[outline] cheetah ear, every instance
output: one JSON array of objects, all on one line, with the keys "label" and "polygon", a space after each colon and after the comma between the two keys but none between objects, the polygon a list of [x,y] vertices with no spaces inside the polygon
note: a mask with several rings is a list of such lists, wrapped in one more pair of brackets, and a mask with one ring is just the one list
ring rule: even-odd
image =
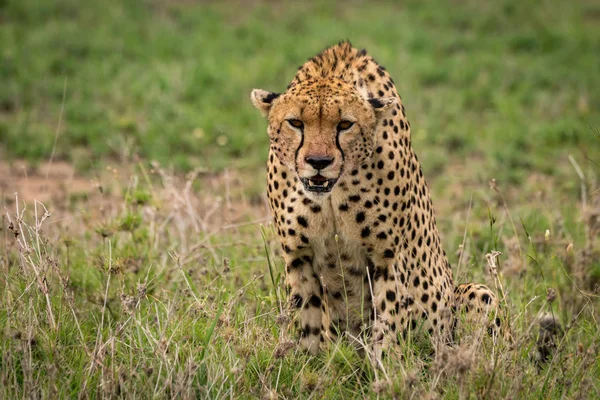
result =
[{"label": "cheetah ear", "polygon": [[367,100],[372,106],[377,115],[381,115],[387,110],[397,104],[397,97],[383,97],[381,98],[372,98]]},{"label": "cheetah ear", "polygon": [[260,111],[263,116],[267,117],[271,107],[273,101],[280,96],[280,94],[259,89],[254,89],[251,93],[251,99],[254,106]]}]

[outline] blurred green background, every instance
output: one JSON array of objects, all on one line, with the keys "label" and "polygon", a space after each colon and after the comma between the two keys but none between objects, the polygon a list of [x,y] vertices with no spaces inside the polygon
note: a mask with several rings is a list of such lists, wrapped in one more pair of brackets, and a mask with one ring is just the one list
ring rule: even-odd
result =
[{"label": "blurred green background", "polygon": [[332,1],[281,2],[271,1],[158,1],[0,0],[0,158],[36,161],[49,159],[64,104],[55,157],[74,163],[80,171],[89,169],[99,162],[130,160],[136,155],[184,170],[201,166],[219,170],[226,166],[237,168],[262,168],[268,146],[264,121],[249,103],[249,91],[256,87],[282,92],[304,60],[341,39],[349,39],[357,47],[365,48],[388,69],[395,80],[413,126],[413,138],[427,173],[442,172],[453,159],[484,160],[483,167],[512,182],[520,182],[530,170],[555,175],[570,151],[579,157],[600,160],[600,113],[600,1],[550,1],[348,1],[337,4]]}]

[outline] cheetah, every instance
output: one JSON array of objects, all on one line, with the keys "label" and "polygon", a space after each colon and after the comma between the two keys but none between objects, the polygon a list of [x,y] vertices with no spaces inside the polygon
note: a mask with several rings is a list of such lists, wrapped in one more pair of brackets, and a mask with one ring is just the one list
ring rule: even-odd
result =
[{"label": "cheetah", "polygon": [[253,105],[267,118],[270,143],[267,170],[267,194],[286,265],[285,278],[290,308],[297,309],[300,326],[300,343],[310,354],[317,354],[323,344],[344,334],[351,338],[368,337],[370,354],[378,361],[387,347],[397,342],[410,330],[419,330],[450,342],[455,321],[452,310],[458,308],[495,308],[499,302],[493,292],[484,285],[462,285],[454,289],[451,268],[441,244],[429,192],[418,159],[411,145],[411,129],[400,97],[388,72],[363,50],[356,49],[348,42],[340,42],[310,59],[300,67],[284,94],[254,88],[251,94]]}]

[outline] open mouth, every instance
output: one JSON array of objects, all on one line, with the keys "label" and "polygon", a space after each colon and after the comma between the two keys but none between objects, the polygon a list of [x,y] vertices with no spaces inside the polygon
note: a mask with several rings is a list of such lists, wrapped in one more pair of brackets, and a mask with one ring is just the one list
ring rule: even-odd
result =
[{"label": "open mouth", "polygon": [[319,174],[317,174],[310,178],[300,178],[306,190],[312,192],[323,193],[330,192],[338,179],[328,179]]}]

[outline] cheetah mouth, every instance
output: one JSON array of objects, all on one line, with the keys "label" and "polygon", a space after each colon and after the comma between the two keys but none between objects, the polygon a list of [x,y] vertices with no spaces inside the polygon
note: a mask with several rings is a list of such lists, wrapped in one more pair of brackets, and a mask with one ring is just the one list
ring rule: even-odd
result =
[{"label": "cheetah mouth", "polygon": [[301,178],[302,183],[307,191],[318,193],[325,193],[330,192],[337,181],[337,178],[333,179],[329,179],[319,174],[317,174],[310,178]]}]

